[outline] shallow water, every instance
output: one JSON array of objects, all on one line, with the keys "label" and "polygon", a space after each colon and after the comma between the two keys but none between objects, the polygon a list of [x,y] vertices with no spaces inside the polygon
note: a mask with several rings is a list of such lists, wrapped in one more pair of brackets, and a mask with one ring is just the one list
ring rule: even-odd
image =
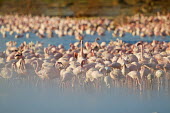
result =
[{"label": "shallow water", "polygon": [[[69,113],[108,113],[112,112],[117,113],[170,113],[170,85],[166,85],[166,87],[161,87],[159,91],[157,88],[150,89],[146,89],[141,92],[137,89],[124,87],[113,87],[110,89],[104,88],[100,89],[88,88],[68,88],[60,89],[57,84],[55,80],[36,87],[36,86],[31,83],[24,81],[11,80],[7,80],[0,78],[0,113]],[[0,38],[0,51],[6,50],[5,43],[10,40],[17,41],[18,45],[24,41],[28,42],[32,41],[34,42],[38,41],[43,42],[46,47],[49,44],[55,45],[62,44],[68,49],[69,48],[69,44],[78,41],[74,39],[74,36],[67,36],[60,38],[56,36],[50,39],[48,38],[41,39],[37,37],[32,33],[29,39],[25,38],[15,39],[13,34],[13,37],[7,35],[7,38]],[[150,37],[141,38],[137,36],[133,37],[133,36],[127,33],[124,38],[119,38],[126,42],[133,43],[141,40],[146,41],[158,40],[161,41],[170,41],[170,36],[164,37],[156,37],[148,38]],[[108,43],[109,41],[118,39],[112,37],[111,33],[107,32],[105,36],[102,36],[100,42],[105,41]],[[87,35],[85,37],[85,41],[93,42],[98,36],[97,34],[93,36]]]},{"label": "shallow water", "polygon": [[0,113],[57,113],[96,113],[108,113],[110,112],[121,113],[170,113],[170,94],[169,89],[161,88],[160,87],[160,91],[153,89],[154,90],[146,89],[141,92],[138,89],[121,87],[113,87],[110,89],[104,88],[100,89],[88,88],[66,88],[62,89],[57,86],[57,81],[53,80],[54,81],[43,82],[43,84],[36,86],[26,81],[21,80],[5,80],[0,79]]},{"label": "shallow water", "polygon": [[[5,43],[12,40],[12,41],[16,41],[18,43],[17,46],[18,46],[25,41],[26,43],[27,41],[27,43],[32,41],[32,42],[36,43],[38,41],[44,43],[44,46],[48,46],[48,44],[55,45],[63,44],[67,50],[69,48],[69,44],[72,43],[77,42],[77,41],[74,36],[69,36],[59,37],[56,35],[53,36],[55,37],[48,39],[50,38],[45,38],[41,39],[36,36],[35,34],[31,33],[30,34],[30,38],[27,39],[25,36],[21,38],[14,38],[15,34],[14,33],[11,37],[7,32],[7,36],[6,38],[2,38],[1,34],[0,37],[0,51],[1,51],[5,50],[6,46]],[[170,36],[163,37],[159,36],[151,37],[145,37],[141,38],[140,36],[132,36],[132,35],[128,33],[127,32],[125,36],[121,38],[122,37],[113,37],[112,35],[112,31],[109,32],[107,31],[104,36],[99,36],[96,34],[92,36],[93,35],[85,35],[84,42],[88,41],[89,42],[94,42],[95,38],[100,37],[99,43],[100,43],[104,41],[107,43],[108,43],[113,40],[114,42],[117,39],[119,39],[125,42],[131,43],[135,43],[142,40],[143,41],[151,42],[153,40],[163,41],[170,42]]]}]

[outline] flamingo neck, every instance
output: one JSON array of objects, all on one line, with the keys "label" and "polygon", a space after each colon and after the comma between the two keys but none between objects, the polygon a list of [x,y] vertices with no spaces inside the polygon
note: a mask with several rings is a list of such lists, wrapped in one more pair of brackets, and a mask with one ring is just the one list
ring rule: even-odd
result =
[{"label": "flamingo neck", "polygon": [[123,74],[125,77],[126,73],[126,66],[124,64],[122,70],[123,70]]},{"label": "flamingo neck", "polygon": [[81,67],[82,69],[85,63],[84,59],[81,63]]},{"label": "flamingo neck", "polygon": [[36,63],[36,67],[35,71],[36,73],[40,70],[38,70],[38,66],[39,64],[37,60]]},{"label": "flamingo neck", "polygon": [[121,49],[119,52],[120,54],[121,59],[123,54],[122,52]]},{"label": "flamingo neck", "polygon": [[83,48],[83,40],[81,40],[81,57],[84,57]]},{"label": "flamingo neck", "polygon": [[137,79],[140,89],[141,92],[142,90],[142,85],[139,79],[140,78]]},{"label": "flamingo neck", "polygon": [[92,56],[95,56],[94,50],[92,50],[91,53]]},{"label": "flamingo neck", "polygon": [[143,45],[141,45],[141,60],[143,61],[144,60],[143,53]]},{"label": "flamingo neck", "polygon": [[141,86],[141,83],[138,76],[137,80],[139,85]]}]

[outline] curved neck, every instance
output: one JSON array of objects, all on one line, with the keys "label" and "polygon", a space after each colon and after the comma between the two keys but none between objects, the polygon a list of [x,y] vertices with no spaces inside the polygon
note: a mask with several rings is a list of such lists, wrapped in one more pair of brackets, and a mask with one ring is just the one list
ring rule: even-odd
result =
[{"label": "curved neck", "polygon": [[85,60],[84,59],[81,63],[81,67],[82,69],[85,63]]},{"label": "curved neck", "polygon": [[35,73],[38,73],[39,70],[38,69],[39,64],[38,61],[34,61],[31,63],[35,63],[37,65],[33,68],[35,68]]},{"label": "curved neck", "polygon": [[[55,68],[59,69],[60,70],[65,68],[65,67],[62,62],[56,62],[55,64]],[[62,67],[60,67],[61,64]]]},{"label": "curved neck", "polygon": [[139,85],[141,85],[141,83],[139,79],[139,76],[137,79]]},{"label": "curved neck", "polygon": [[138,77],[137,79],[139,86],[141,92],[142,90],[142,85],[140,80],[139,79]]}]

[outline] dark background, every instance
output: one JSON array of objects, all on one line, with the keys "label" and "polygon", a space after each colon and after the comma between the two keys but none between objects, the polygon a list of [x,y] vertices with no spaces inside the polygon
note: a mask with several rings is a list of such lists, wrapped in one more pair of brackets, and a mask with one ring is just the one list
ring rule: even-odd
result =
[{"label": "dark background", "polygon": [[155,13],[159,11],[163,14],[169,12],[170,12],[170,0],[0,0],[0,13],[1,15],[6,14],[27,14],[38,15],[59,16],[74,16],[78,17],[83,16],[112,16],[129,15],[133,15],[137,13],[143,13],[147,15],[155,14]]}]

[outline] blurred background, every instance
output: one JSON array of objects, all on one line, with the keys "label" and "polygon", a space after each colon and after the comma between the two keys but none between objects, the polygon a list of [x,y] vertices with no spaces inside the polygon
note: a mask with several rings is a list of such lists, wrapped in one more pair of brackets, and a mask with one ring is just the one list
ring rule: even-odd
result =
[{"label": "blurred background", "polygon": [[16,14],[14,13],[21,14],[43,15],[54,16],[61,16],[63,17],[68,16],[79,17],[86,16],[90,17],[97,16],[112,16],[133,15],[137,13],[143,13],[146,15],[150,15],[154,14],[159,11],[163,14],[169,12],[170,12],[170,0],[0,0],[0,13],[1,15],[8,14]]}]

